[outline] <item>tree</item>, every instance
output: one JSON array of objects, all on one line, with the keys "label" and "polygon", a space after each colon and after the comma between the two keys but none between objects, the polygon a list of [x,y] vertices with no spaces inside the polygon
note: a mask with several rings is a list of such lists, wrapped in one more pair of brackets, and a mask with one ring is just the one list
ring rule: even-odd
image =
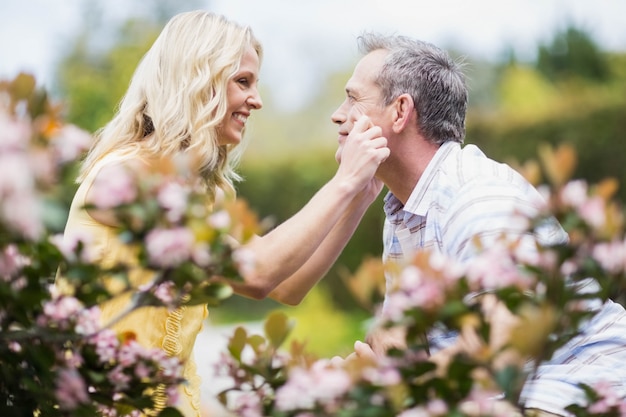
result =
[{"label": "tree", "polygon": [[548,45],[542,45],[538,47],[537,69],[552,81],[562,78],[577,77],[598,82],[607,81],[611,75],[609,66],[606,57],[587,32],[574,26],[570,26],[563,31],[557,33]]}]

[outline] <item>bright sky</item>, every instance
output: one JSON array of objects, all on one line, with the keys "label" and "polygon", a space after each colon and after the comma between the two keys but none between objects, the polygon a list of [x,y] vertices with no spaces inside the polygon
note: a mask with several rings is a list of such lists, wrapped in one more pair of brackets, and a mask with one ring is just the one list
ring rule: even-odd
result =
[{"label": "bright sky", "polygon": [[[521,59],[532,58],[538,43],[548,41],[557,29],[572,21],[588,31],[603,49],[626,51],[626,0],[336,0],[207,0],[207,7],[241,23],[250,24],[266,49],[262,78],[287,106],[310,92],[325,70],[347,68],[357,57],[355,37],[365,30],[393,32],[417,37],[444,47],[453,47],[470,56],[489,59],[497,59],[507,47],[512,47]],[[80,27],[80,0],[3,0],[0,4],[0,77],[13,77],[20,69],[34,73],[39,81],[45,84],[50,82],[52,69],[62,54],[64,45]],[[103,2],[105,15],[121,18],[138,13],[144,0],[109,0]]]}]

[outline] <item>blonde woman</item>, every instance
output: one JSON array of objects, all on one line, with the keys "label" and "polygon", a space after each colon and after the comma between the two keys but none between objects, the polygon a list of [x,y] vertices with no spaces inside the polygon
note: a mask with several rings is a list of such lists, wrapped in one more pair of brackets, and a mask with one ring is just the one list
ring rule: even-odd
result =
[{"label": "blonde woman", "polygon": [[[80,184],[73,201],[65,233],[89,233],[100,263],[105,264],[132,257],[117,240],[115,220],[103,213],[84,209],[85,205],[99,200],[92,183],[121,164],[149,163],[163,157],[191,154],[198,161],[196,174],[205,182],[209,203],[219,190],[234,191],[236,156],[246,123],[252,112],[263,107],[257,86],[262,52],[261,45],[250,29],[207,11],[181,13],[171,19],[138,66],[116,115],[96,136],[96,141],[83,163],[78,180]],[[255,256],[256,266],[234,290],[239,294],[259,299],[269,296],[285,304],[297,304],[328,270],[349,239],[365,211],[381,190],[382,184],[372,177],[379,165],[389,154],[386,140],[367,118],[362,118],[349,137],[340,137],[339,165],[336,173],[297,214],[265,235],[258,237],[245,245]],[[206,306],[195,306],[169,311],[164,308],[142,308],[115,324],[117,332],[133,331],[140,343],[148,347],[159,347],[180,358],[185,366],[184,374],[189,383],[181,388],[177,407],[188,417],[200,416],[199,380],[193,361],[193,346],[207,313]],[[106,322],[124,309],[130,298],[120,296],[102,305],[102,321]],[[134,278],[139,284],[149,279],[144,271]]]}]

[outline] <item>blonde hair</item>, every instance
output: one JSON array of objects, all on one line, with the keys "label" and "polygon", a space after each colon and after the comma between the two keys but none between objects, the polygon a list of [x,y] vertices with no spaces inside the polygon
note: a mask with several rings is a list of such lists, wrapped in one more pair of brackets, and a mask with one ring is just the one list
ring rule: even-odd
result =
[{"label": "blonde hair", "polygon": [[137,67],[126,92],[113,119],[96,133],[96,140],[83,162],[77,181],[82,182],[100,159],[111,153],[119,154],[126,158],[152,158],[169,157],[184,152],[197,161],[198,173],[205,181],[209,192],[214,195],[216,188],[234,191],[234,181],[240,179],[234,169],[240,153],[231,145],[219,145],[217,139],[217,129],[225,117],[227,109],[227,82],[238,71],[240,61],[246,49],[251,45],[262,60],[262,46],[254,36],[251,29],[228,20],[223,16],[204,11],[192,11],[176,15],[169,21]]}]

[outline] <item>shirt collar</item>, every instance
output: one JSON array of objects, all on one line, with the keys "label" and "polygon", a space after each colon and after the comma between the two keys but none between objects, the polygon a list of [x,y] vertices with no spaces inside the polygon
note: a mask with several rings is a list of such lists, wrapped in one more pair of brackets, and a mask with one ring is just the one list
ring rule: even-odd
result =
[{"label": "shirt collar", "polygon": [[390,192],[384,197],[384,210],[387,216],[392,216],[402,209],[407,212],[417,215],[424,216],[426,214],[431,202],[432,194],[428,193],[430,185],[446,159],[453,151],[457,151],[461,149],[461,144],[453,141],[447,141],[442,144],[428,164],[408,199],[406,205],[403,206],[401,202]]}]

